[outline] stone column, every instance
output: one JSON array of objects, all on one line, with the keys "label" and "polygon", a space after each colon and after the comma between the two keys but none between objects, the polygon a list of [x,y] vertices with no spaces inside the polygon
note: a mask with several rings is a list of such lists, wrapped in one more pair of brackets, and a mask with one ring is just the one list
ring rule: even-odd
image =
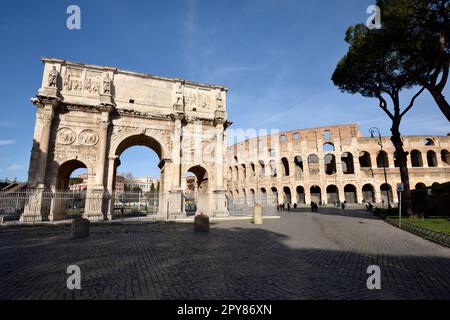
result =
[{"label": "stone column", "polygon": [[338,184],[340,185],[337,185],[338,191],[338,199],[340,203],[344,202],[345,201],[345,197],[344,186],[342,184]]},{"label": "stone column", "polygon": [[108,137],[108,131],[110,122],[109,117],[109,112],[102,112],[101,120],[99,124],[100,130],[99,140],[98,145],[98,154],[96,172],[96,189],[100,189],[105,190],[104,176],[105,170],[106,156]]},{"label": "stone column", "polygon": [[[215,188],[212,195],[213,199],[212,200],[213,216],[228,216],[228,212],[226,202],[226,189],[224,183],[224,156],[226,153],[226,145],[224,142],[225,137],[224,134],[224,121],[221,117],[216,117],[214,124],[215,124],[216,134],[215,141],[216,139],[215,154],[215,173],[216,179],[215,184]],[[247,178],[248,176],[248,168],[246,168],[247,172]],[[209,159],[209,161],[213,161],[213,159]]]},{"label": "stone column", "polygon": [[25,206],[24,211],[19,220],[23,222],[34,222],[46,220],[48,218],[43,215],[49,213],[50,207],[44,199],[44,194],[46,187],[45,183],[46,177],[46,171],[48,156],[50,149],[50,139],[52,128],[52,124],[56,108],[60,102],[59,98],[53,97],[39,97],[31,100],[38,108],[36,119],[34,139],[35,139],[32,151],[29,171],[28,186],[30,193]]},{"label": "stone column", "polygon": [[40,188],[45,188],[45,181],[47,162],[49,151],[49,145],[53,119],[54,117],[54,111],[55,107],[59,104],[59,100],[50,100],[44,99],[43,102],[44,103],[42,113],[38,115],[39,120],[36,120],[41,122],[41,132],[40,139],[37,143],[39,144],[39,159],[36,177],[37,187]]},{"label": "stone column", "polygon": [[109,194],[109,201],[107,213],[107,219],[111,221],[114,213],[115,195],[115,187],[114,182],[115,184],[114,174],[116,170],[116,160],[118,159],[118,155],[113,157],[109,157],[108,160],[108,167],[107,186],[107,190]]},{"label": "stone column", "polygon": [[181,185],[181,150],[182,128],[182,122],[181,122],[184,117],[184,113],[180,112],[178,113],[174,113],[171,115],[174,122],[174,130],[172,138],[171,161],[166,162],[168,166],[170,166],[171,175],[166,176],[171,178],[169,184],[170,184],[169,197],[169,214],[170,218],[181,218],[186,216],[182,207],[183,199],[182,201],[183,191]]},{"label": "stone column", "polygon": [[173,141],[172,158],[173,164],[172,185],[172,189],[181,189],[181,149],[182,129],[182,125],[181,121],[184,115],[180,114],[174,114],[173,116],[174,126]]},{"label": "stone column", "polygon": [[311,201],[311,192],[310,187],[312,186],[308,185],[304,185],[305,199],[305,203],[306,205],[310,205]]},{"label": "stone column", "polygon": [[362,203],[364,199],[363,200],[362,186],[358,185],[355,185],[356,189],[357,204],[358,203]]},{"label": "stone column", "polygon": [[100,129],[97,154],[96,170],[95,183],[92,189],[88,189],[86,194],[85,217],[90,220],[103,220],[107,218],[107,206],[109,202],[105,195],[106,188],[104,178],[106,158],[106,154],[108,139],[108,132],[110,120],[109,117],[109,109],[102,112],[99,124]]}]

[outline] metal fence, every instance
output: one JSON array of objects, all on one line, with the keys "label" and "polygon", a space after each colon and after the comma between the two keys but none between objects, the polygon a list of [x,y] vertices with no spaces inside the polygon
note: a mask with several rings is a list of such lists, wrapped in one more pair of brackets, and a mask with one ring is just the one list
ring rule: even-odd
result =
[{"label": "metal fence", "polygon": [[235,216],[253,216],[253,210],[256,204],[260,205],[262,208],[262,214],[266,216],[273,215],[277,215],[277,205],[275,199],[264,195],[260,196],[237,196],[227,197],[227,204],[228,210],[230,215]]},{"label": "metal fence", "polygon": [[[450,234],[435,231],[413,224],[406,221],[402,219],[401,228],[415,234],[423,237],[432,241],[439,243],[448,247],[450,247]],[[388,223],[397,227],[399,227],[399,220],[385,219]]]},{"label": "metal fence", "polygon": [[[167,203],[161,210],[160,205],[161,199],[170,196],[157,193],[130,192],[98,193],[87,191],[59,191],[55,192],[47,191],[37,193],[35,189],[15,192],[0,192],[0,222],[18,221],[25,210],[26,212],[34,211],[34,217],[29,218],[26,222],[39,222],[43,220],[68,220],[81,217],[85,214],[94,211],[99,212],[106,207],[113,220],[130,218],[155,217],[162,210],[165,214]],[[256,203],[262,206],[263,215],[277,215],[276,201],[264,195],[260,197],[248,197],[242,196],[226,197],[226,208],[231,216],[252,216],[254,207]],[[199,212],[210,214],[211,206],[223,200],[223,195],[221,198],[213,193],[182,193],[182,206],[187,217],[192,216]]]}]

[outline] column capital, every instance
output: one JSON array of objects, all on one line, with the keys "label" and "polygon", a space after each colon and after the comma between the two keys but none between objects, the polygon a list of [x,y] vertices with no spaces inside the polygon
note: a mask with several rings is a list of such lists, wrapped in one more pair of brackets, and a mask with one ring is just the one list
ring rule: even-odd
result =
[{"label": "column capital", "polygon": [[56,108],[61,103],[61,99],[57,97],[53,97],[41,96],[39,95],[31,99],[31,102],[36,106],[39,108],[44,108],[47,106],[51,106],[49,107]]}]

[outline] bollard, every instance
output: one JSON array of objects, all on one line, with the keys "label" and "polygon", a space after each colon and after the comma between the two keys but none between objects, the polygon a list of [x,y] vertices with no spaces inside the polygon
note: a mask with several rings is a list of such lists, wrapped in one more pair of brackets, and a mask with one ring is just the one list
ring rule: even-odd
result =
[{"label": "bollard", "polygon": [[209,217],[202,212],[194,217],[194,231],[197,232],[209,232]]},{"label": "bollard", "polygon": [[253,223],[256,224],[261,224],[263,223],[262,214],[262,206],[258,204],[255,204],[253,210]]},{"label": "bollard", "polygon": [[88,237],[89,235],[89,228],[90,222],[88,219],[82,218],[78,218],[73,220],[72,219],[71,230],[71,238],[79,238]]}]

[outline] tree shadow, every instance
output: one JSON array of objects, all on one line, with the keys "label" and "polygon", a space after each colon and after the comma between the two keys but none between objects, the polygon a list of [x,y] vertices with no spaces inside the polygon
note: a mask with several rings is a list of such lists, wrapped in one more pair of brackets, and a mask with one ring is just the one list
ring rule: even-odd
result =
[{"label": "tree shadow", "polygon": [[[210,233],[195,233],[191,224],[157,222],[142,224],[101,224],[91,226],[91,237],[75,240],[69,239],[69,226],[25,228],[0,233],[0,280],[1,286],[0,299],[245,299],[265,299],[269,300],[288,299],[450,299],[450,256],[445,254],[438,256],[418,256],[406,251],[399,255],[369,254],[345,250],[335,250],[306,247],[294,248],[286,243],[292,236],[267,230],[249,223],[212,225]],[[79,265],[82,273],[82,290],[70,290],[66,289],[67,267],[73,264]],[[378,265],[381,269],[381,290],[368,290],[366,283],[369,276],[366,272],[369,265]]]}]

